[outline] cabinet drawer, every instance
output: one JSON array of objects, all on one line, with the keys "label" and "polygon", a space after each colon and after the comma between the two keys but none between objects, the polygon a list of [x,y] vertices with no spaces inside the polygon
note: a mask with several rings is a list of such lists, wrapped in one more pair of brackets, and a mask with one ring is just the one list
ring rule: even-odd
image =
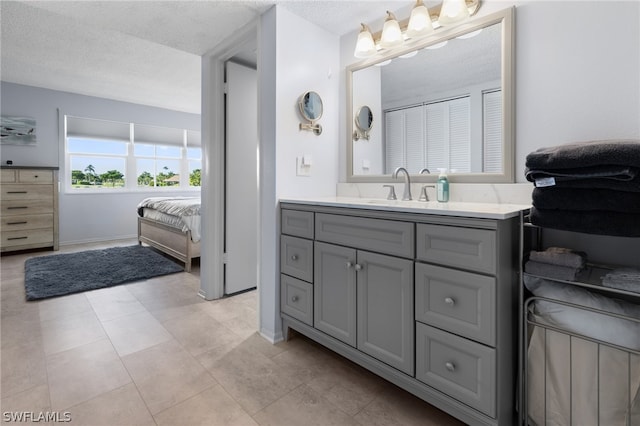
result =
[{"label": "cabinet drawer", "polygon": [[312,281],[313,273],[313,242],[310,240],[287,236],[281,236],[281,272],[288,275],[310,282]]},{"label": "cabinet drawer", "polygon": [[495,392],[496,380],[495,350],[482,345],[423,324],[416,322],[416,378],[421,381],[494,418],[496,410]]},{"label": "cabinet drawer", "polygon": [[18,176],[18,182],[23,183],[29,183],[52,184],[53,182],[53,170],[41,170],[21,169],[17,170]]},{"label": "cabinet drawer", "polygon": [[33,230],[11,231],[1,231],[1,242],[2,250],[13,248],[19,246],[30,246],[25,248],[42,246],[54,244],[53,231],[52,229],[31,229]]},{"label": "cabinet drawer", "polygon": [[30,215],[8,216],[3,215],[1,221],[1,228],[2,232],[11,231],[17,231],[46,228],[53,229],[53,214],[49,214]]},{"label": "cabinet drawer", "polygon": [[53,199],[45,199],[43,200],[27,200],[23,201],[19,200],[11,200],[7,201],[3,200],[0,209],[2,216],[20,216],[36,214],[51,213],[53,212]]},{"label": "cabinet drawer", "polygon": [[496,287],[495,278],[416,262],[415,271],[415,295],[416,299],[415,314],[415,319],[491,346],[495,346],[496,325],[495,320],[495,297]]},{"label": "cabinet drawer", "polygon": [[424,261],[491,274],[496,272],[496,236],[494,231],[489,230],[466,228],[458,228],[450,226],[423,224],[418,224],[416,240],[417,250],[417,258]]},{"label": "cabinet drawer", "polygon": [[0,190],[1,194],[0,196],[2,201],[19,200],[25,200],[44,199],[53,200],[53,185],[36,185],[14,184],[3,184]]},{"label": "cabinet drawer", "polygon": [[283,209],[281,213],[281,233],[306,238],[313,239],[314,235],[314,229],[313,212],[300,211]]},{"label": "cabinet drawer", "polygon": [[281,309],[282,313],[286,314],[307,324],[313,327],[313,287],[311,284],[283,274],[281,277],[281,286],[280,290],[281,300]]},{"label": "cabinet drawer", "polygon": [[0,183],[15,183],[16,181],[16,172],[17,171],[13,170],[1,169],[3,170],[0,170],[1,173],[0,178]]},{"label": "cabinet drawer", "polygon": [[315,230],[316,240],[339,244],[361,249],[408,258],[414,258],[414,224],[412,223],[381,219],[376,219],[317,213],[315,223]]}]

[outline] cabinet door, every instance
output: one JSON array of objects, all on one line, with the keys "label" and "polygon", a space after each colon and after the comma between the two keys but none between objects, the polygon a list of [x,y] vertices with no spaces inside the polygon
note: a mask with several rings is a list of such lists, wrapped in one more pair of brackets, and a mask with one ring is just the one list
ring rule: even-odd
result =
[{"label": "cabinet door", "polygon": [[413,261],[363,251],[359,251],[356,265],[357,275],[358,349],[410,375],[414,373],[414,322]]},{"label": "cabinet door", "polygon": [[314,327],[321,331],[355,347],[356,343],[356,275],[355,271],[356,251],[352,249],[319,242],[315,242],[314,251]]}]

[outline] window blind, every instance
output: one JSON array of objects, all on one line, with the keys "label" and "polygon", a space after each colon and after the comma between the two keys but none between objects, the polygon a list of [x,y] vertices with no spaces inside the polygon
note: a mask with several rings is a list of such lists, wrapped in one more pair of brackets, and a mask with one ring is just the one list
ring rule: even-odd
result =
[{"label": "window blind", "polygon": [[388,174],[392,173],[396,168],[404,165],[404,114],[402,110],[385,112],[385,169]]},{"label": "window blind", "polygon": [[148,143],[166,145],[173,145],[184,146],[184,130],[180,129],[138,124],[134,124],[134,141],[137,143]]},{"label": "window blind", "polygon": [[129,123],[111,121],[70,116],[66,116],[66,127],[67,137],[76,138],[97,139],[101,139],[130,142],[130,127]]},{"label": "window blind", "polygon": [[503,147],[502,138],[503,140],[502,129],[502,96],[501,91],[483,92],[483,172],[498,173],[502,172]]},{"label": "window blind", "polygon": [[404,109],[405,129],[404,134],[406,147],[405,162],[407,170],[411,173],[418,173],[422,168],[426,166],[426,152],[424,146],[424,130],[425,126],[422,105],[415,107]]},{"label": "window blind", "polygon": [[470,97],[465,97],[445,102],[448,107],[449,135],[449,167],[450,171],[462,172],[465,173],[470,172],[471,168],[470,126]]}]

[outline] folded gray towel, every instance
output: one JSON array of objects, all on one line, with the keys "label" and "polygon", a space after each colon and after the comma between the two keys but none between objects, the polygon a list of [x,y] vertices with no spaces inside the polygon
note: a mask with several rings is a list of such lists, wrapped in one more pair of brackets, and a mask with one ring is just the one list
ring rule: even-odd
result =
[{"label": "folded gray towel", "polygon": [[600,167],[607,165],[614,165],[636,167],[640,167],[640,140],[608,140],[570,143],[557,146],[541,148],[527,155],[525,165],[527,169],[540,169],[544,170],[581,168]]},{"label": "folded gray towel", "polygon": [[640,269],[632,268],[619,268],[610,272],[603,277],[603,286],[613,288],[639,293],[640,293]]},{"label": "folded gray towel", "polygon": [[543,277],[552,278],[569,281],[575,281],[578,273],[580,272],[580,268],[575,268],[544,263],[543,263],[530,260],[525,263],[524,269],[526,273]]},{"label": "folded gray towel", "polygon": [[531,251],[529,255],[530,260],[538,262],[580,269],[584,268],[587,258],[586,253],[567,248],[557,247],[550,247],[543,251]]}]

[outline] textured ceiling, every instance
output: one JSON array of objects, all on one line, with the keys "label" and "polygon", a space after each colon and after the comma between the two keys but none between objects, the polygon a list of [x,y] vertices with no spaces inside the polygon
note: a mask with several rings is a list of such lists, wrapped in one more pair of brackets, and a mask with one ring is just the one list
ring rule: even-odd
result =
[{"label": "textured ceiling", "polygon": [[339,35],[352,31],[362,22],[380,21],[387,8],[396,8],[412,2],[400,1],[316,1],[312,0],[214,1],[2,1],[0,5],[1,27],[1,77],[3,81],[161,107],[180,111],[200,113],[200,56],[277,3],[303,18]]}]

